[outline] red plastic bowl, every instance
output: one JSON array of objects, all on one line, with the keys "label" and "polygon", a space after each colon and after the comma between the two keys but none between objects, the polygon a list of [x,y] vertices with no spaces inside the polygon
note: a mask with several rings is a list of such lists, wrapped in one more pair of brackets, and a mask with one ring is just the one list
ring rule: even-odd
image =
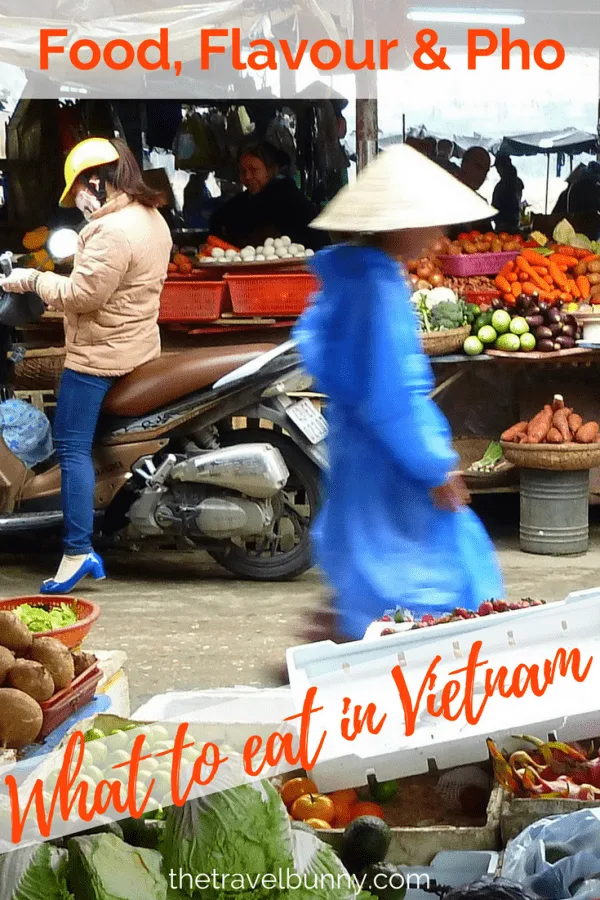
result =
[{"label": "red plastic bowl", "polygon": [[51,597],[43,595],[34,595],[36,596],[12,598],[0,601],[0,611],[12,611],[25,603],[33,606],[52,607],[59,606],[63,603],[71,603],[75,608],[77,623],[69,626],[46,632],[32,632],[35,637],[54,637],[70,649],[76,648],[81,644],[100,615],[100,608],[92,601],[65,596]]}]

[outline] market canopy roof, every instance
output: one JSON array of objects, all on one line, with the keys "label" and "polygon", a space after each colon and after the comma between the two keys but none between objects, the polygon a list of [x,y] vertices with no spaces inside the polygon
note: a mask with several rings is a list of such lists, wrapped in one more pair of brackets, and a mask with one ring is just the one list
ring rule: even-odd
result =
[{"label": "market canopy roof", "polygon": [[505,136],[498,152],[509,155],[526,156],[541,154],[562,153],[568,155],[576,155],[584,153],[595,153],[597,145],[597,137],[593,134],[572,128],[559,131]]}]

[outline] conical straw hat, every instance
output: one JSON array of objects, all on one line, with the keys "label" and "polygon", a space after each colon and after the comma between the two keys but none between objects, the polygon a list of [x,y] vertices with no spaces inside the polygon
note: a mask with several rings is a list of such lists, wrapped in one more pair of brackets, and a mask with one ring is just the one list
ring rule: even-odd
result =
[{"label": "conical straw hat", "polygon": [[333,232],[355,232],[366,233],[441,226],[490,219],[497,211],[473,191],[437,164],[406,144],[391,146],[375,158],[359,175],[356,182],[343,188],[312,223],[310,227]]}]

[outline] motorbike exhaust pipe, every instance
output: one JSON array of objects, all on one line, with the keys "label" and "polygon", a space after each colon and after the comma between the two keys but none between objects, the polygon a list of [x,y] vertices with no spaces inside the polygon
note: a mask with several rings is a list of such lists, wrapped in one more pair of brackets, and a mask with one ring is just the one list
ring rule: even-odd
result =
[{"label": "motorbike exhaust pipe", "polygon": [[5,533],[12,533],[48,528],[61,525],[63,522],[63,514],[60,510],[43,512],[27,513],[19,515],[0,517],[0,534]]}]

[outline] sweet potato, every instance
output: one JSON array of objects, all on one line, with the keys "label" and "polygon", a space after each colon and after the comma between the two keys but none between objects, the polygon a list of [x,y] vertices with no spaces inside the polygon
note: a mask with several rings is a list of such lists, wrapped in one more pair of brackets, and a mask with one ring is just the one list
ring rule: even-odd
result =
[{"label": "sweet potato", "polygon": [[528,423],[527,421],[523,421],[514,425],[502,433],[501,438],[502,441],[513,442],[517,439],[519,435],[527,433]]},{"label": "sweet potato", "polygon": [[532,443],[541,443],[545,440],[552,425],[553,412],[551,406],[543,410],[534,417],[530,422],[528,426],[527,433]]},{"label": "sweet potato", "polygon": [[[564,441],[563,435],[562,435],[560,430],[556,427],[551,427],[548,432],[547,438],[547,442],[553,444],[562,444]],[[570,439],[570,433],[569,435],[569,441]]]},{"label": "sweet potato", "polygon": [[575,439],[577,443],[584,444],[588,444],[595,443],[600,431],[599,426],[597,422],[590,422],[583,425],[577,432]]},{"label": "sweet potato", "polygon": [[561,442],[569,442],[571,439],[571,434],[568,423],[568,416],[569,414],[565,408],[561,408],[554,412],[553,419],[553,428],[550,429],[548,436],[548,441],[552,443],[559,443],[559,441],[551,440],[550,433],[554,430],[558,430],[561,437]]},{"label": "sweet potato", "polygon": [[575,413],[571,413],[568,418],[568,422],[569,428],[573,436],[575,436],[578,430],[582,427],[583,423],[582,417]]}]

